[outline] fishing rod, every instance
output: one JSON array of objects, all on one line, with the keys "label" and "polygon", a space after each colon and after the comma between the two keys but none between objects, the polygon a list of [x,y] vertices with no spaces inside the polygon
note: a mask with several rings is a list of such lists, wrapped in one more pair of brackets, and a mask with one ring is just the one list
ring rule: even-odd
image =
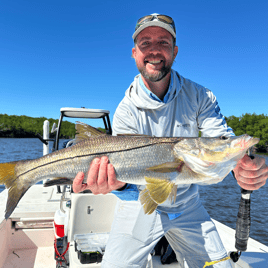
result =
[{"label": "fishing rod", "polygon": [[[235,247],[237,250],[237,252],[231,252],[230,257],[233,261],[233,262],[237,262],[239,259],[242,253],[243,252],[247,250],[247,245],[249,237],[250,227],[251,223],[250,212],[251,193],[254,191],[250,190],[246,190],[242,188],[241,189],[241,199],[240,201],[238,214],[237,216],[236,229],[235,240],[236,238]],[[252,148],[249,148],[248,153],[248,155],[253,161],[254,157],[252,154]]]}]

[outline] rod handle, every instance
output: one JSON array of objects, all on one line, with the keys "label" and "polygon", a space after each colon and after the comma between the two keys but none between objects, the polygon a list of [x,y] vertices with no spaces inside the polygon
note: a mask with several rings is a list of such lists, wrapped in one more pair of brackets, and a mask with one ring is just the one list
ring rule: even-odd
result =
[{"label": "rod handle", "polygon": [[235,234],[236,241],[235,246],[238,251],[246,251],[247,249],[247,245],[249,237],[250,227],[251,223],[250,212],[250,195],[253,191],[245,190],[241,188],[241,197],[238,214],[237,216],[236,229],[236,236]]}]

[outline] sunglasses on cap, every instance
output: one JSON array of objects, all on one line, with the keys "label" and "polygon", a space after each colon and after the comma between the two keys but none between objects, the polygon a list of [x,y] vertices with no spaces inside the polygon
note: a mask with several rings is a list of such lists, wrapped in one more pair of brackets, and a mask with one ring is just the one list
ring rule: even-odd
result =
[{"label": "sunglasses on cap", "polygon": [[159,15],[153,14],[155,15],[148,15],[143,17],[138,20],[135,29],[135,31],[141,26],[147,22],[151,21],[155,19],[157,19],[157,20],[165,23],[172,27],[172,28],[176,34],[175,24],[172,18],[166,15]]}]

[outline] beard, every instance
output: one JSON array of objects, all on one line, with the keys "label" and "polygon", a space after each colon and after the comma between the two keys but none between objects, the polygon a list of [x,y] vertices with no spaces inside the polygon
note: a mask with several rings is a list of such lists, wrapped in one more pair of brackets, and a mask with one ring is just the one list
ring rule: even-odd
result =
[{"label": "beard", "polygon": [[160,70],[153,74],[149,74],[147,71],[145,66],[140,68],[137,66],[138,69],[142,76],[152,82],[157,82],[163,79],[171,70],[171,66],[163,66]]},{"label": "beard", "polygon": [[172,62],[167,64],[165,61],[163,67],[159,70],[155,71],[155,73],[148,73],[146,69],[146,66],[138,66],[136,61],[136,65],[139,71],[144,78],[147,79],[152,82],[157,82],[163,79],[171,70],[172,64],[173,66],[173,60]]}]

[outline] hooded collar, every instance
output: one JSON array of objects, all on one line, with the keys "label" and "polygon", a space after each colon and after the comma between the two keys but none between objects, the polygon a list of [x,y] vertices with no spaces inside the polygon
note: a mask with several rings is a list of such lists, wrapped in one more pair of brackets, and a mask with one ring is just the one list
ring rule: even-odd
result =
[{"label": "hooded collar", "polygon": [[166,105],[172,101],[177,95],[179,92],[181,88],[181,80],[179,75],[180,74],[176,73],[172,68],[171,73],[172,78],[170,79],[174,82],[169,86],[168,92],[165,96],[165,102],[160,101],[151,97],[150,91],[146,88],[148,92],[148,93],[144,89],[140,83],[141,77],[140,79],[140,74],[135,77],[133,82],[127,90],[125,95],[137,108],[146,109],[157,109]]}]

